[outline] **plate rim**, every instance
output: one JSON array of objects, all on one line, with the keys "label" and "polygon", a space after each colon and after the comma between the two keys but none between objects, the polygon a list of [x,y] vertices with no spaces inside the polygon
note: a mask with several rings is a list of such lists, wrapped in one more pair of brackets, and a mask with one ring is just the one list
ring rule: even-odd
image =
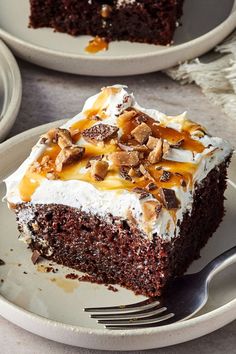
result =
[{"label": "plate rim", "polygon": [[157,57],[155,56],[165,54],[167,53],[172,54],[176,51],[183,50],[194,45],[198,45],[205,41],[206,38],[214,38],[216,34],[222,32],[220,31],[227,23],[229,28],[228,33],[225,37],[231,33],[234,29],[236,27],[235,23],[236,19],[236,0],[234,0],[231,12],[227,18],[217,26],[210,31],[194,39],[175,46],[158,46],[158,48],[163,47],[156,52],[143,53],[126,55],[127,56],[113,56],[115,55],[101,57],[94,55],[90,56],[86,54],[85,55],[74,53],[63,52],[58,50],[49,49],[39,45],[33,44],[14,35],[5,30],[0,27],[0,35],[5,41],[9,40],[9,44],[10,43],[18,44],[30,50],[33,50],[39,53],[47,54],[58,57],[63,58],[77,59],[84,60],[91,62],[97,61],[100,62],[108,62],[119,61],[123,62],[127,60],[136,60]]},{"label": "plate rim", "polygon": [[[50,339],[60,341],[60,338],[55,339],[54,334],[42,334],[43,330],[34,330],[26,325],[22,321],[7,315],[8,310],[18,311],[19,316],[27,317],[27,320],[37,321],[38,324],[47,327],[65,331],[67,334],[71,333],[77,337],[78,343],[73,342],[68,336],[68,341],[62,340],[62,343],[77,345],[93,349],[108,349],[124,350],[118,346],[114,347],[108,340],[109,345],[105,348],[100,345],[109,337],[111,341],[117,338],[139,338],[143,336],[153,336],[157,335],[155,343],[155,337],[152,340],[157,346],[144,346],[143,349],[149,349],[158,347],[158,335],[171,333],[177,335],[173,342],[169,342],[168,346],[193,339],[209,333],[231,322],[236,319],[236,314],[232,314],[236,308],[236,298],[217,308],[201,315],[184,321],[177,322],[167,326],[142,329],[114,331],[109,331],[105,329],[90,328],[67,324],[38,315],[17,305],[10,301],[0,294],[0,314],[12,322],[33,333],[35,333]],[[17,144],[28,139],[35,137],[50,128],[62,124],[65,120],[56,121],[38,126],[25,131],[7,140],[0,145],[0,155],[6,152],[9,148],[14,149]],[[95,336],[101,344],[95,345],[91,341],[91,346],[85,345],[88,341],[87,336],[90,337],[91,335]],[[218,318],[220,320],[218,324],[214,324],[214,328],[209,330],[208,325],[203,328],[206,323]],[[199,335],[191,333],[191,328],[195,328],[202,325],[201,334]],[[186,331],[184,340],[177,339],[179,331]],[[135,347],[135,343],[131,343],[125,350],[142,349],[139,347]],[[230,318],[226,320],[226,312]],[[233,155],[236,163],[236,154]]]},{"label": "plate rim", "polygon": [[17,117],[19,110],[21,102],[22,96],[22,81],[20,71],[16,60],[11,52],[4,42],[0,38],[0,49],[1,53],[5,59],[8,64],[11,71],[12,91],[11,98],[5,113],[0,121],[0,143],[4,139],[10,130],[14,123]]}]

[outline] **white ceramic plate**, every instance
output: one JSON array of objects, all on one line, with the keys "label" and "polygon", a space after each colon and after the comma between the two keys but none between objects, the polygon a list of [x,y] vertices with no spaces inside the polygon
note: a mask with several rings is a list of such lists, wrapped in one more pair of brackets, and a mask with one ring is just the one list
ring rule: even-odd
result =
[{"label": "white ceramic plate", "polygon": [[22,89],[21,78],[18,66],[13,56],[9,50],[4,43],[0,39],[0,142],[3,140],[11,128],[15,121],[20,105],[22,93]]},{"label": "white ceramic plate", "polygon": [[[13,213],[8,210],[5,203],[0,203],[0,258],[5,261],[6,265],[0,267],[0,278],[5,281],[0,283],[0,314],[9,320],[27,330],[53,340],[77,346],[108,350],[134,350],[154,348],[171,345],[202,336],[223,326],[236,318],[236,284],[235,277],[236,265],[230,267],[216,277],[211,285],[209,301],[202,311],[195,318],[167,326],[154,328],[124,331],[109,331],[98,325],[83,312],[83,307],[100,306],[135,302],[144,298],[140,296],[136,296],[130,291],[118,287],[118,292],[109,291],[105,286],[65,279],[65,274],[72,273],[67,267],[56,266],[60,271],[54,274],[41,272],[31,262],[31,251],[27,249],[26,245],[17,240],[18,233],[16,227]],[[201,253],[202,257],[193,263],[189,272],[197,271],[216,256],[235,244],[236,184],[236,157],[234,157],[231,165],[229,178],[233,181],[228,185],[226,206],[227,212],[223,222],[214,236],[208,243]],[[12,172],[25,158],[40,134],[55,126],[59,126],[58,121],[25,132],[5,142],[0,148],[0,161],[4,161],[1,167],[0,176],[0,181]],[[1,198],[5,192],[5,185],[1,182],[0,187]],[[43,264],[48,264],[45,260]],[[3,158],[7,155],[7,159]]]},{"label": "white ceramic plate", "polygon": [[211,49],[225,38],[235,27],[236,19],[235,0],[185,0],[184,13],[182,20],[183,25],[177,29],[175,37],[175,45],[167,47],[125,42],[114,42],[110,44],[108,51],[99,53],[95,55],[87,54],[84,49],[90,37],[86,36],[72,37],[66,34],[54,33],[52,29],[28,29],[29,0],[0,0],[0,35],[18,56],[42,66],[62,71],[79,74],[103,76],[129,75],[145,73],[163,69],[175,65],[179,62],[199,56]]}]

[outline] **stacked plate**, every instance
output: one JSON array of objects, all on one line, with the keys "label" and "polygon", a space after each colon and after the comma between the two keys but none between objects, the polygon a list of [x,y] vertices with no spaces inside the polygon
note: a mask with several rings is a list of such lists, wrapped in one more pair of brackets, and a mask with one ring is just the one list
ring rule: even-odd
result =
[{"label": "stacked plate", "polygon": [[13,56],[9,50],[4,43],[0,39],[0,142],[4,139],[14,123],[20,106],[22,92],[22,88],[20,72],[16,62]]}]

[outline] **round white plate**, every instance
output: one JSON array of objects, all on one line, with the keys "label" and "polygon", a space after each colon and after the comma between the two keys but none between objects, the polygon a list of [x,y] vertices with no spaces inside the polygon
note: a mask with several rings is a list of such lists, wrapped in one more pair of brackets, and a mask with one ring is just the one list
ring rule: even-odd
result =
[{"label": "round white plate", "polygon": [[17,64],[13,56],[9,50],[4,43],[0,39],[0,142],[4,139],[14,123],[20,106],[22,93],[22,88],[20,72]]},{"label": "round white plate", "polygon": [[[5,261],[6,265],[0,267],[0,278],[5,281],[0,283],[0,314],[9,320],[29,331],[50,339],[72,345],[96,349],[117,350],[137,350],[153,348],[171,345],[202,336],[223,326],[236,318],[236,283],[235,278],[236,264],[228,268],[214,279],[211,284],[209,301],[202,311],[194,318],[167,326],[145,329],[122,331],[110,331],[105,329],[83,312],[83,307],[112,305],[135,302],[144,298],[140,296],[136,296],[130,291],[118,287],[118,292],[109,291],[105,286],[65,279],[65,274],[72,273],[67,267],[56,266],[60,271],[56,273],[46,273],[38,271],[38,265],[33,265],[31,261],[31,251],[21,242],[17,240],[18,233],[16,229],[14,214],[7,209],[6,203],[0,203],[0,222],[1,226],[0,237],[0,258]],[[193,263],[188,272],[197,271],[216,256],[235,244],[236,184],[229,184],[226,194],[227,198],[226,205],[227,211],[223,222],[214,236],[208,243],[201,253],[202,257]],[[54,126],[59,126],[58,121],[52,124],[46,125],[30,130],[11,139],[0,146],[0,161],[3,161],[0,173],[0,181],[12,172],[25,158],[41,133]],[[234,156],[230,169],[230,179],[236,183],[236,159]],[[5,192],[5,185],[1,182],[0,187],[1,198]],[[49,264],[45,260],[42,264]]]},{"label": "round white plate", "polygon": [[37,64],[49,68],[72,73],[97,76],[116,76],[146,73],[171,67],[179,62],[199,56],[211,49],[225,38],[235,27],[236,19],[235,0],[185,0],[184,13],[182,20],[183,25],[177,29],[175,36],[175,45],[168,47],[134,43],[124,41],[111,43],[108,51],[98,53],[94,55],[86,53],[84,49],[90,37],[86,36],[74,37],[60,33],[54,33],[52,29],[45,28],[36,30],[28,28],[29,0],[15,0],[0,0],[0,35],[18,56]]}]

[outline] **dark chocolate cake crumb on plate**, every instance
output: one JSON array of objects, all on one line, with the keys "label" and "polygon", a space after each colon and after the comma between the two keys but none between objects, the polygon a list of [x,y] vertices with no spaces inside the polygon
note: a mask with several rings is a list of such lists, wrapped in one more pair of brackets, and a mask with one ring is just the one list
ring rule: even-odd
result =
[{"label": "dark chocolate cake crumb on plate", "polygon": [[0,266],[6,265],[5,264],[5,263],[1,258],[0,260]]},{"label": "dark chocolate cake crumb on plate", "polygon": [[77,279],[80,277],[76,274],[74,273],[68,273],[70,274],[66,274],[65,277],[67,279],[74,279],[72,280]]},{"label": "dark chocolate cake crumb on plate", "polygon": [[114,292],[118,292],[118,289],[115,287],[111,285],[108,285],[107,289]]}]

